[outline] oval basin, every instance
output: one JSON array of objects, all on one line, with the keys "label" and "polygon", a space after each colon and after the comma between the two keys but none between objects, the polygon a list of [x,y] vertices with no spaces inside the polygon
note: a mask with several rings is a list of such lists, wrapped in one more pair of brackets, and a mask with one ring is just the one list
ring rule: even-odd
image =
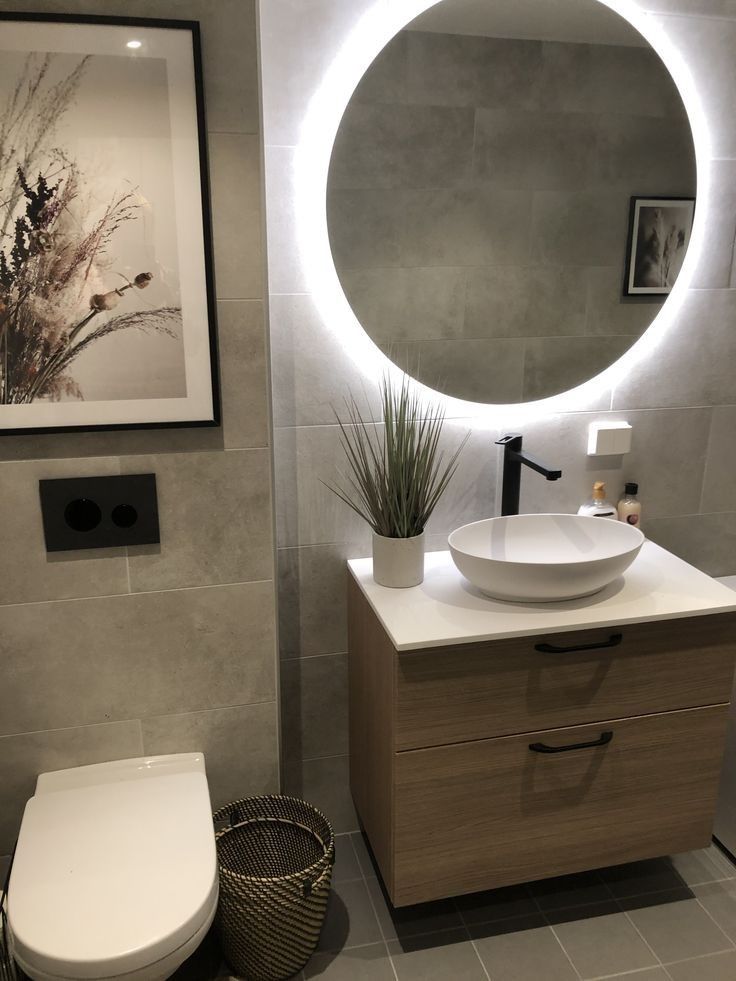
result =
[{"label": "oval basin", "polygon": [[495,598],[516,602],[554,602],[592,595],[620,576],[635,559],[645,539],[641,531],[629,525],[612,519],[566,514],[527,514],[487,519],[462,526],[450,534],[448,542],[453,561],[463,576],[483,592]]}]

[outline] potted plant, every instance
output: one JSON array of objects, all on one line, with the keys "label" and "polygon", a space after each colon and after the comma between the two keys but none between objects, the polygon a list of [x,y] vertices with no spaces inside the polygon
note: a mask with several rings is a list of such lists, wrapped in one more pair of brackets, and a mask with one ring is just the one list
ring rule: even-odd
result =
[{"label": "potted plant", "polygon": [[444,422],[444,411],[438,407],[426,405],[411,391],[406,376],[397,388],[387,375],[381,381],[383,426],[366,420],[352,394],[345,400],[346,416],[344,420],[335,412],[349,468],[348,473],[341,473],[339,483],[327,485],[338,497],[369,524],[373,531],[373,577],[378,584],[393,587],[410,587],[423,582],[425,526],[455,472],[459,456],[468,436],[446,462],[439,445]]}]

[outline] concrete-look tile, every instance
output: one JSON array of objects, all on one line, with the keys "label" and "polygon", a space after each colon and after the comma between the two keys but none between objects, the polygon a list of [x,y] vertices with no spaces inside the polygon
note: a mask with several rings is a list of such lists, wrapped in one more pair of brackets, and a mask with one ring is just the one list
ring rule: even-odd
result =
[{"label": "concrete-look tile", "polygon": [[[405,195],[405,222],[401,263],[408,266],[452,266],[514,264],[526,262],[529,254],[530,230],[532,215],[532,199],[528,192],[483,185],[477,187],[430,190],[408,190]],[[573,263],[581,258],[579,253]]]},{"label": "concrete-look tile", "polygon": [[385,943],[376,943],[362,947],[345,949],[336,954],[316,953],[304,969],[306,979],[320,978],[324,981],[386,981],[396,981]]},{"label": "concrete-look tile", "polygon": [[701,194],[697,207],[705,213],[706,229],[701,253],[691,283],[693,288],[710,289],[733,288],[736,284],[736,160],[715,160],[710,162],[710,183],[707,198]]},{"label": "concrete-look tile", "polygon": [[289,760],[322,758],[348,754],[348,666],[346,653],[282,661],[281,667],[281,720],[284,758]]},{"label": "concrete-look tile", "polygon": [[622,266],[589,267],[585,272],[585,281],[587,305],[586,312],[586,333],[596,335],[611,334],[641,336],[658,315],[663,305],[664,298],[660,296],[624,296],[622,284]]},{"label": "concrete-look tile", "polygon": [[615,903],[607,903],[597,907],[589,907],[582,910],[570,910],[549,915],[548,917],[563,948],[582,977],[591,978],[656,966],[658,961],[625,914],[620,911]]},{"label": "concrete-look tile", "polygon": [[477,955],[464,930],[442,932],[428,937],[414,937],[396,941],[389,941],[388,948],[398,981],[446,981],[449,977],[456,981],[487,981],[487,975]]},{"label": "concrete-look tile", "polygon": [[457,469],[428,524],[426,530],[428,535],[448,534],[462,524],[492,516],[494,512],[497,477],[497,456],[492,436],[485,430],[471,430],[462,420],[447,420],[439,442],[446,463],[468,433],[470,437],[460,452]]},{"label": "concrete-look tile", "polygon": [[[352,393],[367,418],[380,418],[380,406],[377,383],[369,379],[325,326],[310,295],[272,295],[270,303],[271,360],[274,425],[278,427],[291,426],[334,425],[336,409],[343,414],[345,398]],[[381,269],[379,276],[389,271]]]},{"label": "concrete-look tile", "polygon": [[[401,266],[404,260],[404,236],[406,207],[408,191],[391,189],[340,189],[329,187],[327,199],[327,219],[332,255],[338,270],[395,267]],[[286,281],[286,271],[281,274],[280,264],[269,277],[275,292],[300,292],[295,288],[278,289],[278,283]],[[281,230],[274,230],[274,242],[278,247],[280,240],[275,237]],[[269,265],[275,249],[270,246]],[[412,265],[422,265],[419,261]]]},{"label": "concrete-look tile", "polygon": [[693,886],[693,892],[700,903],[732,941],[736,940],[736,884],[732,881],[723,881]]},{"label": "concrete-look tile", "polygon": [[611,978],[610,981],[640,981],[671,981],[670,977],[662,967],[657,967],[616,976],[615,978]]},{"label": "concrete-look tile", "polygon": [[527,885],[517,885],[481,892],[458,897],[455,901],[463,921],[467,925],[491,922],[496,920],[531,915],[538,911],[537,905]]},{"label": "concrete-look tile", "polygon": [[367,836],[361,831],[356,831],[351,834],[351,840],[359,862],[364,877],[368,880],[380,877],[380,872],[371,851],[367,841]]},{"label": "concrete-look tile", "polygon": [[736,574],[736,512],[726,512],[715,514],[692,514],[687,516],[662,518],[647,521],[646,528],[647,535],[650,539],[701,570],[715,577]]},{"label": "concrete-look tile", "polygon": [[637,5],[646,10],[667,13],[680,13],[693,16],[736,17],[736,0],[637,0]]},{"label": "concrete-look tile", "polygon": [[161,545],[131,548],[129,558],[131,587],[133,591],[179,588],[198,585],[266,580],[273,577],[273,557],[270,512],[270,454],[266,448],[205,454],[170,454],[122,460],[122,472],[156,472],[161,534]]},{"label": "concrete-look tile", "polygon": [[531,337],[584,334],[586,330],[586,296],[580,268],[517,266],[499,266],[495,267],[476,267],[468,270],[467,297],[463,335],[467,338],[496,337]]},{"label": "concrete-look tile", "polygon": [[463,332],[467,269],[455,267],[346,269],[340,274],[341,283],[351,307],[364,329],[377,344],[391,344],[399,341],[435,339],[461,336]]},{"label": "concrete-look tile", "polygon": [[613,408],[631,408],[736,404],[736,376],[731,367],[736,361],[736,332],[732,329],[736,314],[736,290],[688,291],[676,318],[662,342],[643,360],[633,368],[614,392]]},{"label": "concrete-look tile", "polygon": [[380,923],[384,939],[404,941],[408,938],[419,936],[435,935],[440,931],[452,929],[461,929],[463,922],[453,900],[443,900],[404,907],[394,908],[379,878],[371,876],[366,879],[370,895]]},{"label": "concrete-look tile", "polygon": [[275,699],[273,586],[270,582],[239,585],[181,590],[0,608],[0,658],[4,666],[0,698],[0,732],[16,733],[201,710]]},{"label": "concrete-look tile", "polygon": [[620,187],[630,193],[632,188],[657,187],[657,194],[684,197],[695,197],[697,183],[693,135],[686,117],[659,119],[645,116],[625,115],[618,113],[605,113],[599,119],[597,133],[597,148],[594,180],[596,185],[603,188]]},{"label": "concrete-look tile", "polygon": [[333,188],[393,188],[452,187],[467,182],[471,177],[473,165],[475,112],[472,107],[414,106],[391,104],[351,102],[342,119],[331,158],[329,181]]},{"label": "concrete-look tile", "polygon": [[305,761],[292,761],[284,764],[284,792],[298,796],[310,802],[325,814],[336,833],[354,832],[359,825],[349,789],[349,758],[346,756]]},{"label": "concrete-look tile", "polygon": [[599,903],[611,899],[610,893],[597,871],[591,871],[532,882],[529,887],[540,908],[544,912]]},{"label": "concrete-look tile", "polygon": [[345,543],[278,550],[279,580],[279,640],[281,656],[287,658],[339,653],[347,650],[347,631],[346,598],[348,580],[347,559],[360,556]]},{"label": "concrete-look tile", "polygon": [[736,406],[722,406],[713,408],[712,420],[704,478],[702,498],[699,508],[693,509],[705,512],[715,512],[736,510]]},{"label": "concrete-look tile", "polygon": [[565,392],[591,379],[615,363],[634,343],[635,337],[623,335],[601,335],[595,336],[529,338],[525,343],[523,386],[523,401],[532,401]]},{"label": "concrete-look tile", "polygon": [[680,877],[688,886],[693,886],[733,878],[733,867],[714,844],[708,848],[670,856],[670,861]]},{"label": "concrete-look tile", "polygon": [[662,858],[636,862],[602,869],[599,874],[615,898],[623,898],[652,893],[669,891],[683,887],[683,881],[668,858]]},{"label": "concrete-look tile", "polygon": [[470,930],[476,948],[490,978],[506,981],[537,981],[542,978],[546,981],[577,981],[578,976],[549,926],[545,925],[541,915],[511,920],[505,920],[473,927]]},{"label": "concrete-look tile", "polygon": [[736,975],[736,952],[727,952],[710,956],[700,957],[680,964],[667,964],[667,975],[674,981],[731,981]]},{"label": "concrete-look tile", "polygon": [[587,266],[619,266],[623,265],[630,202],[628,192],[613,189],[595,190],[580,189],[575,191],[540,191],[533,194],[534,207],[531,234],[531,255],[534,262],[553,265],[579,265],[584,261]]},{"label": "concrete-look tile", "polygon": [[260,157],[259,140],[258,136],[233,133],[211,133],[209,137],[213,236],[217,295],[219,299],[255,299],[263,297],[264,287],[262,251]]},{"label": "concrete-look tile", "polygon": [[333,868],[332,879],[333,883],[346,882],[363,878],[361,867],[355,850],[353,846],[351,834],[346,833],[335,836],[335,863]]},{"label": "concrete-look tile", "polygon": [[539,81],[542,68],[542,46],[539,42],[410,31],[407,40],[407,65],[406,69],[407,97],[409,102],[430,105],[500,107],[511,109],[534,109],[539,103]]},{"label": "concrete-look tile", "polygon": [[621,907],[626,911],[646,942],[663,963],[670,962],[731,949],[734,945],[694,898],[679,898],[687,894],[687,890],[678,890],[673,893],[660,893],[649,896],[620,900]]},{"label": "concrete-look tile", "polygon": [[296,194],[295,150],[293,146],[271,146],[267,143],[264,149],[264,183],[265,187],[264,206],[266,210],[267,274],[270,293],[298,293],[308,291],[307,278],[302,262],[296,232]]},{"label": "concrete-look tile", "polygon": [[123,549],[88,550],[53,553],[46,553],[38,488],[38,480],[90,476],[105,476],[119,474],[119,460],[106,457],[84,460],[56,460],[7,463],[3,468],[3,496],[6,519],[0,525],[0,604],[18,603],[128,592],[125,554]]},{"label": "concrete-look tile", "polygon": [[269,413],[267,387],[268,374],[263,307],[262,301],[223,301],[218,304],[218,333],[223,411],[223,426],[224,446],[230,449],[267,446],[269,442]]},{"label": "concrete-look tile", "polygon": [[318,945],[319,951],[339,951],[346,948],[370,944],[381,940],[381,932],[372,905],[365,882],[361,880],[336,883],[331,892],[326,918]]},{"label": "concrete-look tile", "polygon": [[234,800],[255,795],[277,793],[279,789],[277,711],[275,701],[259,704],[143,719],[142,724],[144,754],[151,755],[187,752],[204,752],[212,807],[216,809]]},{"label": "concrete-look tile", "polygon": [[513,338],[485,338],[477,339],[433,340],[406,343],[403,363],[398,357],[392,358],[402,369],[429,387],[454,397],[480,403],[514,403],[522,400],[524,357],[524,340]]},{"label": "concrete-look tile", "polygon": [[402,104],[407,101],[406,68],[406,54],[408,35],[406,31],[399,31],[379,53],[366,71],[351,97],[351,102]]},{"label": "concrete-look tile", "polygon": [[491,182],[497,187],[525,188],[531,191],[554,190],[575,190],[589,185],[592,180],[595,158],[598,117],[592,114],[543,111],[523,112],[512,109],[479,109],[476,113],[476,130],[474,174],[477,179]]},{"label": "concrete-look tile", "polygon": [[736,20],[714,19],[699,17],[659,16],[652,13],[653,18],[684,59],[693,76],[710,135],[712,156],[718,158],[736,158],[736,134],[731,122],[736,101],[736,64],[732,54],[736,40]]},{"label": "concrete-look tile", "polygon": [[[2,790],[2,806],[0,810],[0,852],[9,854],[12,850],[19,828],[26,801],[33,795],[36,779],[39,773],[119,759],[133,758],[143,755],[140,726],[138,722],[131,721],[34,732],[0,737],[0,786]],[[26,698],[34,689],[30,685],[26,690]]]}]

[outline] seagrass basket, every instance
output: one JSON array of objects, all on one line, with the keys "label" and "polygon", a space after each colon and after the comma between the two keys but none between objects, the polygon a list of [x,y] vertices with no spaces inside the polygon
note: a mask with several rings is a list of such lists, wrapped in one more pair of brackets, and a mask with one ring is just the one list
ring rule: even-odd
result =
[{"label": "seagrass basket", "polygon": [[247,981],[284,981],[299,972],[309,959],[317,944],[327,908],[335,853],[334,833],[327,819],[315,808],[303,801],[291,797],[272,795],[237,800],[214,813],[219,870],[220,890],[216,924],[224,957],[232,970]]}]

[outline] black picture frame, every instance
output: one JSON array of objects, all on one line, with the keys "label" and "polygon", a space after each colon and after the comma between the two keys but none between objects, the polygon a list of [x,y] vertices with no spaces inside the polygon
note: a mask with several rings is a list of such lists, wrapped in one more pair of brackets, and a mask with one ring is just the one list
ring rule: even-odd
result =
[{"label": "black picture frame", "polygon": [[689,245],[695,209],[695,198],[651,195],[637,195],[630,198],[629,220],[623,290],[623,296],[666,296],[671,292]]},{"label": "black picture frame", "polygon": [[188,428],[215,428],[220,426],[222,421],[215,288],[210,183],[200,26],[198,21],[177,19],[125,17],[106,15],[84,15],[31,12],[0,12],[0,25],[10,22],[92,26],[154,30],[179,31],[190,34],[194,104],[197,142],[196,153],[199,170],[199,204],[201,209],[202,259],[206,315],[208,367],[207,375],[211,396],[211,410],[206,418],[166,419],[154,419],[131,422],[108,422],[75,424],[12,426],[3,426],[2,413],[5,403],[0,403],[0,436],[93,432],[110,432],[136,430],[162,430]]}]

